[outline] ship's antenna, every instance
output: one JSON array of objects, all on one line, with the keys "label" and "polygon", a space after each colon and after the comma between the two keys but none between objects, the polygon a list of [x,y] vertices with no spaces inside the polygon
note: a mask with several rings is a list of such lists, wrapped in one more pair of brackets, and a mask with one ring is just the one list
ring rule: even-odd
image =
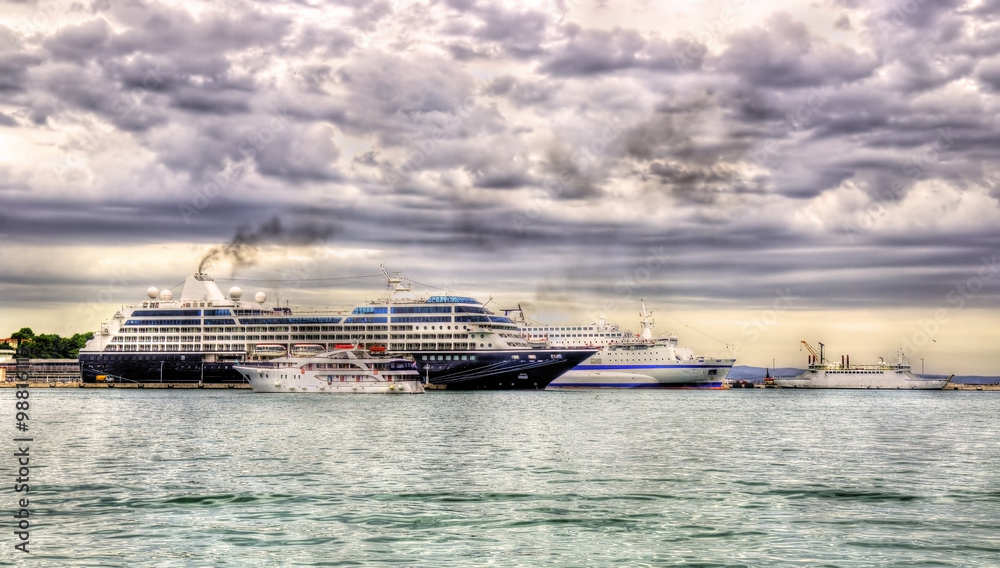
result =
[{"label": "ship's antenna", "polygon": [[380,267],[387,281],[387,286],[391,288],[393,292],[407,292],[411,290],[411,286],[403,286],[402,282],[403,280],[399,272],[395,272],[391,276],[383,264],[381,264]]},{"label": "ship's antenna", "polygon": [[652,332],[651,328],[653,324],[652,320],[650,318],[651,313],[647,313],[645,302],[641,298],[641,310],[640,316],[642,317],[641,324],[642,326],[641,339],[648,340],[652,338]]}]

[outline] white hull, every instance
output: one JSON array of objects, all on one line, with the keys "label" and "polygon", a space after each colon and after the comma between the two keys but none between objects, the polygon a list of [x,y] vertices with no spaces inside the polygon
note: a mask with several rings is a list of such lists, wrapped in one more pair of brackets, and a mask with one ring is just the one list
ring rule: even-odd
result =
[{"label": "white hull", "polygon": [[927,379],[919,377],[908,371],[892,371],[852,373],[848,371],[809,371],[793,378],[774,378],[775,386],[783,388],[868,389],[931,390],[942,390],[948,383],[951,378],[939,379]]},{"label": "white hull", "polygon": [[720,388],[736,360],[707,357],[695,357],[688,349],[678,348],[672,337],[657,340],[606,347],[551,383],[548,388]]},{"label": "white hull", "polygon": [[[576,367],[551,383],[548,388],[720,388],[731,367],[731,362],[730,367],[706,366],[701,367],[664,365],[652,367],[637,367],[633,369],[607,370],[588,370],[586,364]],[[708,373],[713,370],[717,371],[713,376]]]},{"label": "white hull", "polygon": [[255,393],[286,393],[291,392],[325,394],[408,394],[423,393],[424,389],[412,361],[397,358],[371,357],[362,351],[355,352],[348,349],[342,349],[307,357],[285,357],[274,359],[270,364],[254,365],[238,365],[233,368],[249,381]]},{"label": "white hull", "polygon": [[407,394],[425,392],[422,383],[418,380],[392,381],[376,380],[332,381],[313,372],[284,378],[278,378],[281,369],[237,367],[238,371],[248,379],[254,391],[260,393],[305,392],[327,394]]}]

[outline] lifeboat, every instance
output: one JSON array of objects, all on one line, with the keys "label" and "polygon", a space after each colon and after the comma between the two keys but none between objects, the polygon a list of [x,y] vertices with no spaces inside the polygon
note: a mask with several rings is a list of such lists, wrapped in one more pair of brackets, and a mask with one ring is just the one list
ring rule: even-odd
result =
[{"label": "lifeboat", "polygon": [[292,356],[299,357],[306,357],[319,354],[324,352],[327,350],[325,346],[318,344],[293,344],[291,351]]},{"label": "lifeboat", "polygon": [[253,349],[253,354],[258,356],[271,357],[276,357],[283,356],[287,353],[287,349],[284,345],[278,344],[256,344]]}]

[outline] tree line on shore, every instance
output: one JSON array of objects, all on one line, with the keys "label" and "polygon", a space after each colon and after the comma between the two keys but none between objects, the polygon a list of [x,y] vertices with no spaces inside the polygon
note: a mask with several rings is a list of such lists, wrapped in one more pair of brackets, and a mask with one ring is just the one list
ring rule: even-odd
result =
[{"label": "tree line on shore", "polygon": [[17,340],[18,344],[17,348],[7,342],[0,343],[0,349],[17,349],[20,356],[23,352],[28,358],[38,359],[73,359],[78,357],[80,349],[95,336],[93,332],[75,334],[71,337],[62,337],[56,334],[43,334],[35,335],[31,328],[25,327],[16,332],[11,334],[10,339]]}]

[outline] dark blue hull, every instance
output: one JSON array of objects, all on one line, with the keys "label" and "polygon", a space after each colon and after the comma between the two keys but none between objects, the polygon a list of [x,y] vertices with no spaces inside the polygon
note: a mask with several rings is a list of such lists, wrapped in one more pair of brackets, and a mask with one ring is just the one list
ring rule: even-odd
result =
[{"label": "dark blue hull", "polygon": [[[501,351],[418,351],[410,353],[416,361],[422,379],[449,390],[504,390],[543,389],[551,382],[595,353],[595,350],[571,349],[556,350],[542,349]],[[232,368],[241,361],[205,362],[200,354],[123,354],[117,353],[83,354],[79,355],[83,382],[96,382],[97,376],[104,375],[117,381],[145,383],[195,383],[218,384],[246,382],[243,376]]]},{"label": "dark blue hull", "polygon": [[524,350],[486,351],[473,352],[417,351],[410,353],[416,361],[421,377],[431,384],[451,390],[509,390],[544,389],[555,379],[596,353],[594,349],[528,349]]},{"label": "dark blue hull", "polygon": [[96,382],[97,375],[104,375],[117,381],[144,383],[205,383],[209,384],[242,383],[246,382],[243,376],[232,368],[238,361],[204,362],[200,354],[118,354],[85,354],[81,353],[79,357],[83,382]]}]

